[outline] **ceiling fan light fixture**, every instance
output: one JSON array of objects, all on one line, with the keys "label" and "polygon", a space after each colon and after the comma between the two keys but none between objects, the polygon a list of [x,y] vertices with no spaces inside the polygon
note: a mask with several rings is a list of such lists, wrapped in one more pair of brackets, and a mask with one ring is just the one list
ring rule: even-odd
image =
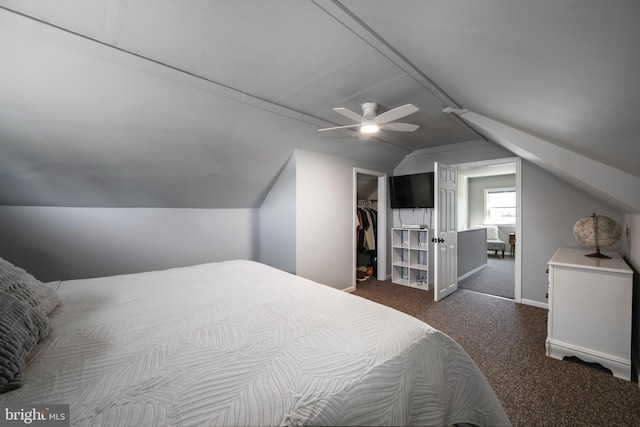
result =
[{"label": "ceiling fan light fixture", "polygon": [[362,133],[366,133],[369,134],[377,132],[380,129],[378,125],[374,123],[369,123],[361,126],[360,130]]},{"label": "ceiling fan light fixture", "polygon": [[382,129],[386,131],[390,131],[413,132],[420,127],[414,124],[396,122],[396,120],[414,113],[419,109],[411,104],[406,104],[387,111],[379,115],[376,115],[377,104],[373,102],[362,103],[363,115],[360,115],[343,107],[337,107],[332,109],[337,113],[351,120],[356,122],[356,124],[329,127],[318,129],[318,131],[326,131],[359,127],[359,139],[363,140],[368,139],[373,134]]}]

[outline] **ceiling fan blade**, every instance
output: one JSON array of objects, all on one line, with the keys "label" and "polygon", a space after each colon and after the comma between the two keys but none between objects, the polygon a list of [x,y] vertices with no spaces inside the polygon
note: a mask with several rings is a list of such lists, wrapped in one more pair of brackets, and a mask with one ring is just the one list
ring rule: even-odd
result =
[{"label": "ceiling fan blade", "polygon": [[332,127],[326,128],[318,129],[318,131],[325,131],[330,130],[343,129],[357,127],[361,126],[361,124],[352,124],[354,125],[349,125]]},{"label": "ceiling fan blade", "polygon": [[418,125],[406,123],[401,123],[395,122],[393,123],[388,123],[379,125],[380,129],[384,130],[397,131],[408,132],[412,132],[418,129],[419,127]]},{"label": "ceiling fan blade", "polygon": [[405,104],[407,105],[400,106],[379,115],[374,119],[377,124],[381,124],[393,121],[409,115],[419,110],[417,107],[411,104]]},{"label": "ceiling fan blade", "polygon": [[364,122],[365,118],[362,116],[352,111],[342,107],[332,109],[336,112],[352,120],[359,122]]}]

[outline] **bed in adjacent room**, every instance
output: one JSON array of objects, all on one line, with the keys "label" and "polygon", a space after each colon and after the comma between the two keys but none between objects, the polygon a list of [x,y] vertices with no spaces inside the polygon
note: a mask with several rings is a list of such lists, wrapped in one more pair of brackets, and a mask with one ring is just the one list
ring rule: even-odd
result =
[{"label": "bed in adjacent room", "polygon": [[[452,425],[466,422],[477,425],[510,425],[504,411],[482,373],[461,347],[443,333],[404,313],[256,262],[236,260],[152,272],[38,285],[31,275],[30,293],[18,295],[20,287],[5,284],[0,290],[4,326],[2,344],[7,351],[11,339],[25,339],[20,377],[1,382],[0,406],[29,403],[69,404],[71,426],[176,425],[185,426],[208,425],[233,426],[284,425]],[[1,360],[3,377],[12,374],[6,366],[21,365],[13,360]],[[48,297],[34,303],[35,288]],[[24,332],[18,337],[8,337],[17,326]],[[25,313],[22,323],[16,319],[22,309]],[[0,359],[9,357],[4,350]]]}]

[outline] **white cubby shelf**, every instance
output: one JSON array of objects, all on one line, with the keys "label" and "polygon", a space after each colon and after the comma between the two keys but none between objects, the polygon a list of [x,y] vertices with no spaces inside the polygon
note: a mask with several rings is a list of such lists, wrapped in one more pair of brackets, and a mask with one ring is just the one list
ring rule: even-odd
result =
[{"label": "white cubby shelf", "polygon": [[429,229],[425,228],[392,228],[392,283],[425,290],[429,290]]}]

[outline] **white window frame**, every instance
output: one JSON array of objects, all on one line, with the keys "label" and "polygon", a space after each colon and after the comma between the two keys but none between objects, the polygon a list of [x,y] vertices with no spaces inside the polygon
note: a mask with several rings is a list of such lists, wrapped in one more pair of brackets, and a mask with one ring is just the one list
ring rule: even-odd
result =
[{"label": "white window frame", "polygon": [[[484,188],[484,224],[503,225],[513,225],[516,223],[517,203],[517,195],[515,187],[506,187],[502,188]],[[514,209],[512,220],[502,221],[495,221],[495,219],[492,219],[490,213],[490,208],[492,208],[488,206],[488,197],[490,193],[499,193],[503,192],[514,192],[514,206],[505,206],[499,208],[508,209]]]}]

